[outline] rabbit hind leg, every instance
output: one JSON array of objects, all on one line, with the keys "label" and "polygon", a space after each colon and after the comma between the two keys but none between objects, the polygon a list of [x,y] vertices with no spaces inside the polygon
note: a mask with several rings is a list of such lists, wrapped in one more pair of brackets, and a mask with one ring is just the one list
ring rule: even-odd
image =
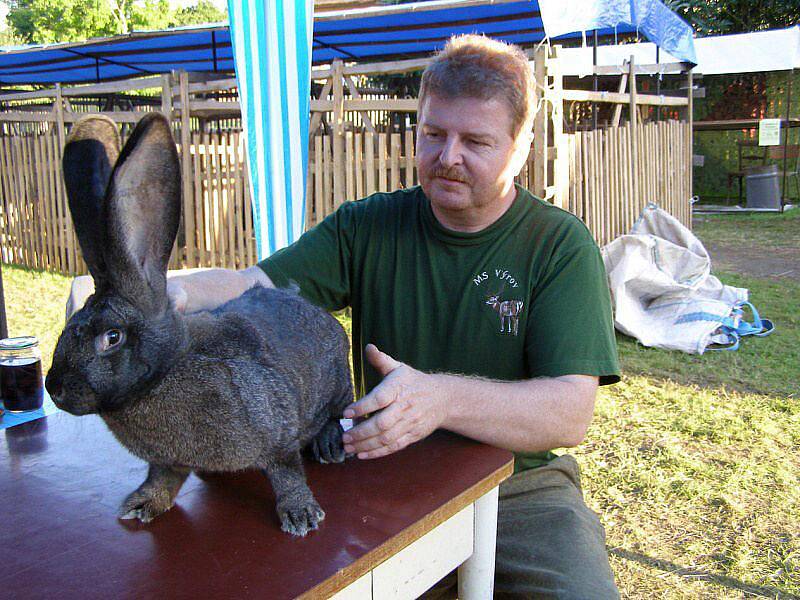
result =
[{"label": "rabbit hind leg", "polygon": [[288,533],[299,536],[305,536],[309,531],[317,529],[325,514],[315,499],[307,484],[305,475],[303,470],[300,452],[296,451],[287,455],[282,459],[273,458],[268,461],[262,470],[271,482],[276,499],[276,510],[281,523],[281,529]]}]

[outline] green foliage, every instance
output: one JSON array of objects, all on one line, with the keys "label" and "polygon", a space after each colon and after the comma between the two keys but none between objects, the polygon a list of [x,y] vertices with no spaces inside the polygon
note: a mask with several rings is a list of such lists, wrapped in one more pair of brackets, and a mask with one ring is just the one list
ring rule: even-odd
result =
[{"label": "green foliage", "polygon": [[699,37],[703,36],[745,32],[788,27],[795,25],[800,21],[800,4],[795,0],[758,0],[665,0],[665,4],[691,24]]},{"label": "green foliage", "polygon": [[11,32],[25,43],[46,43],[80,41],[96,37],[110,36],[140,30],[164,29],[172,26],[197,24],[227,20],[227,14],[217,9],[209,0],[199,0],[198,5],[172,10],[168,0],[12,0],[7,18]]},{"label": "green foliage", "polygon": [[177,26],[218,22],[223,21],[227,21],[227,12],[221,11],[209,0],[200,0],[196,5],[182,8],[176,11],[172,18],[171,26]]}]

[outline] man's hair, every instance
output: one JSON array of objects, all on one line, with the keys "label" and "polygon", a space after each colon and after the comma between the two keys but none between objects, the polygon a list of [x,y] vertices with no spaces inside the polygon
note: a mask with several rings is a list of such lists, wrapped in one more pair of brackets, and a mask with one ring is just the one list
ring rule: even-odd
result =
[{"label": "man's hair", "polygon": [[433,95],[443,99],[466,97],[484,100],[495,99],[506,102],[510,109],[512,137],[516,138],[524,127],[530,130],[535,112],[534,101],[534,77],[527,58],[523,51],[517,46],[483,36],[471,34],[452,37],[423,72],[419,96],[419,106],[421,110],[427,97]]}]

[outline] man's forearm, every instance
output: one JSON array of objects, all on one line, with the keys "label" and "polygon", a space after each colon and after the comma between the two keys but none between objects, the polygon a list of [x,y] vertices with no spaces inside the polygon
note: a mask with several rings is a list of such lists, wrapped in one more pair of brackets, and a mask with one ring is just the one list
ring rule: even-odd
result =
[{"label": "man's forearm", "polygon": [[180,310],[187,313],[213,309],[239,296],[257,284],[267,287],[273,287],[272,283],[266,274],[257,266],[253,266],[247,269],[240,271],[224,269],[212,269],[195,271],[190,273],[178,272],[168,278],[168,291]]},{"label": "man's forearm", "polygon": [[512,382],[504,382],[442,374],[434,375],[447,402],[445,417],[442,427],[474,439],[515,451],[543,451],[555,448],[575,446],[582,441],[592,417],[598,378],[579,375]]}]

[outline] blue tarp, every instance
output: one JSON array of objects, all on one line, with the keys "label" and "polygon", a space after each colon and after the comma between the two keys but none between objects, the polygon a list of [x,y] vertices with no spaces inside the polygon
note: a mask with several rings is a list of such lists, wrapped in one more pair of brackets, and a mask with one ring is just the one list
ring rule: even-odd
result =
[{"label": "blue tarp", "polygon": [[[420,3],[315,15],[312,64],[327,64],[334,58],[362,61],[390,60],[422,57],[441,47],[450,36],[457,33],[482,33],[527,47],[537,44],[546,36],[538,1],[481,4],[454,1],[450,2]],[[79,43],[13,48],[0,52],[0,84],[38,84],[99,82],[169,72],[177,70],[229,73],[234,71],[230,32],[225,23],[204,26],[135,33]],[[631,25],[624,19],[598,22],[600,37],[615,39],[638,31],[680,59],[694,61],[694,52],[691,43],[691,28],[656,0],[624,0],[627,12],[614,0],[554,0],[560,5],[586,13],[586,5],[615,8],[610,14],[630,15]],[[555,40],[581,38],[583,33],[578,31],[550,37]],[[682,42],[672,48],[678,38]]]},{"label": "blue tarp", "polygon": [[556,36],[580,30],[585,31],[623,26],[632,26],[649,40],[681,60],[696,64],[692,28],[659,0],[540,0],[541,13],[549,35]]}]

